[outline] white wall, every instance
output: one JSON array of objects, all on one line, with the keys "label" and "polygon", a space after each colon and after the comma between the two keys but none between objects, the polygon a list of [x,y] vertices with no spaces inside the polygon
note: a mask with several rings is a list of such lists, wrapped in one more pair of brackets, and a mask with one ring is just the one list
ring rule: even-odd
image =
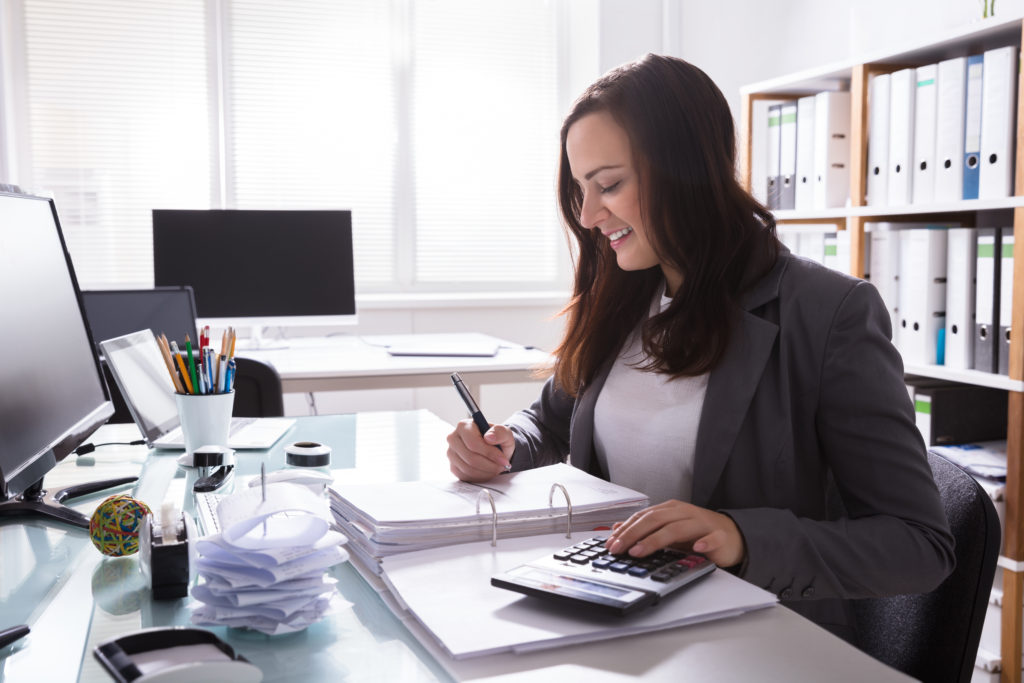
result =
[{"label": "white wall", "polygon": [[[807,0],[777,0],[773,2],[742,0],[725,5],[694,0],[664,1],[680,8],[677,55],[699,66],[719,85],[729,102],[738,122],[741,86],[837,62],[844,62],[929,41],[943,32],[981,19],[981,0],[830,0],[826,2]],[[1015,17],[1024,13],[1024,0],[997,0],[996,17]]]}]

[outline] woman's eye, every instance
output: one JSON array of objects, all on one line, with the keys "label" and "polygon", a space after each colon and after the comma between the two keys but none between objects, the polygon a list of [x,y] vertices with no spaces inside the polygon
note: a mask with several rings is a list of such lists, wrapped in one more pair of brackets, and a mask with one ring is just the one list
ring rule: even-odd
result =
[{"label": "woman's eye", "polygon": [[606,187],[599,186],[599,190],[602,194],[611,192],[618,188],[621,182],[622,181],[618,181]]}]

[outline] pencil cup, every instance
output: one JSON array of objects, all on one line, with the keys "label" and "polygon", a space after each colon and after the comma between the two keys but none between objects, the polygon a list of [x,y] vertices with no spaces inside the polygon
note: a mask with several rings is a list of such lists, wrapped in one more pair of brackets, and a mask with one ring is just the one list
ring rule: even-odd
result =
[{"label": "pencil cup", "polygon": [[197,395],[176,393],[175,397],[187,453],[192,453],[203,446],[211,445],[218,446],[227,446],[233,406],[234,390],[229,393]]}]

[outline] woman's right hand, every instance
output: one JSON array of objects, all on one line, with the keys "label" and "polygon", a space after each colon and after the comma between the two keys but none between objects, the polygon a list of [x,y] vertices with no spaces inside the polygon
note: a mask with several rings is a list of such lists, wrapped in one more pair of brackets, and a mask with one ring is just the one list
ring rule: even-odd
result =
[{"label": "woman's right hand", "polygon": [[515,445],[513,434],[509,428],[503,425],[491,425],[485,434],[481,435],[473,419],[466,419],[459,422],[447,438],[449,446],[447,453],[451,471],[458,479],[468,482],[481,482],[486,481],[508,470]]}]

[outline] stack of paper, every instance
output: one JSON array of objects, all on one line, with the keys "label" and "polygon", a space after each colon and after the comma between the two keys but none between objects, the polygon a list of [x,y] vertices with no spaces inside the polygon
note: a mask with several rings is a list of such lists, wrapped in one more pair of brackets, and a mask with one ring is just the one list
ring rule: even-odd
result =
[{"label": "stack of paper", "polygon": [[197,570],[203,581],[193,588],[192,596],[203,604],[193,611],[192,620],[195,625],[221,625],[253,629],[270,635],[299,631],[322,618],[335,600],[335,581],[325,576],[326,569],[349,559],[341,545],[347,540],[342,534],[331,530],[324,499],[303,486],[281,482],[267,485],[264,494],[260,488],[250,488],[221,499],[216,511],[221,532],[198,540]]},{"label": "stack of paper", "polygon": [[489,581],[493,575],[589,537],[589,533],[581,533],[568,540],[561,534],[505,540],[492,548],[488,542],[431,549],[384,558],[382,577],[392,596],[384,601],[429,649],[432,639],[456,660],[505,652],[520,653],[677,627],[736,615],[776,605],[776,596],[724,571],[715,571],[699,581],[664,598],[658,605],[624,617],[610,617],[492,587]]},{"label": "stack of paper", "polygon": [[423,481],[380,484],[334,485],[331,490],[331,508],[336,522],[349,537],[351,554],[368,569],[380,574],[380,558],[408,551],[490,539],[495,532],[498,539],[568,531],[571,505],[571,526],[573,530],[589,531],[608,528],[649,504],[647,497],[633,490],[607,482],[568,465],[558,464],[497,477],[485,484],[471,484],[454,480],[434,482]]}]

